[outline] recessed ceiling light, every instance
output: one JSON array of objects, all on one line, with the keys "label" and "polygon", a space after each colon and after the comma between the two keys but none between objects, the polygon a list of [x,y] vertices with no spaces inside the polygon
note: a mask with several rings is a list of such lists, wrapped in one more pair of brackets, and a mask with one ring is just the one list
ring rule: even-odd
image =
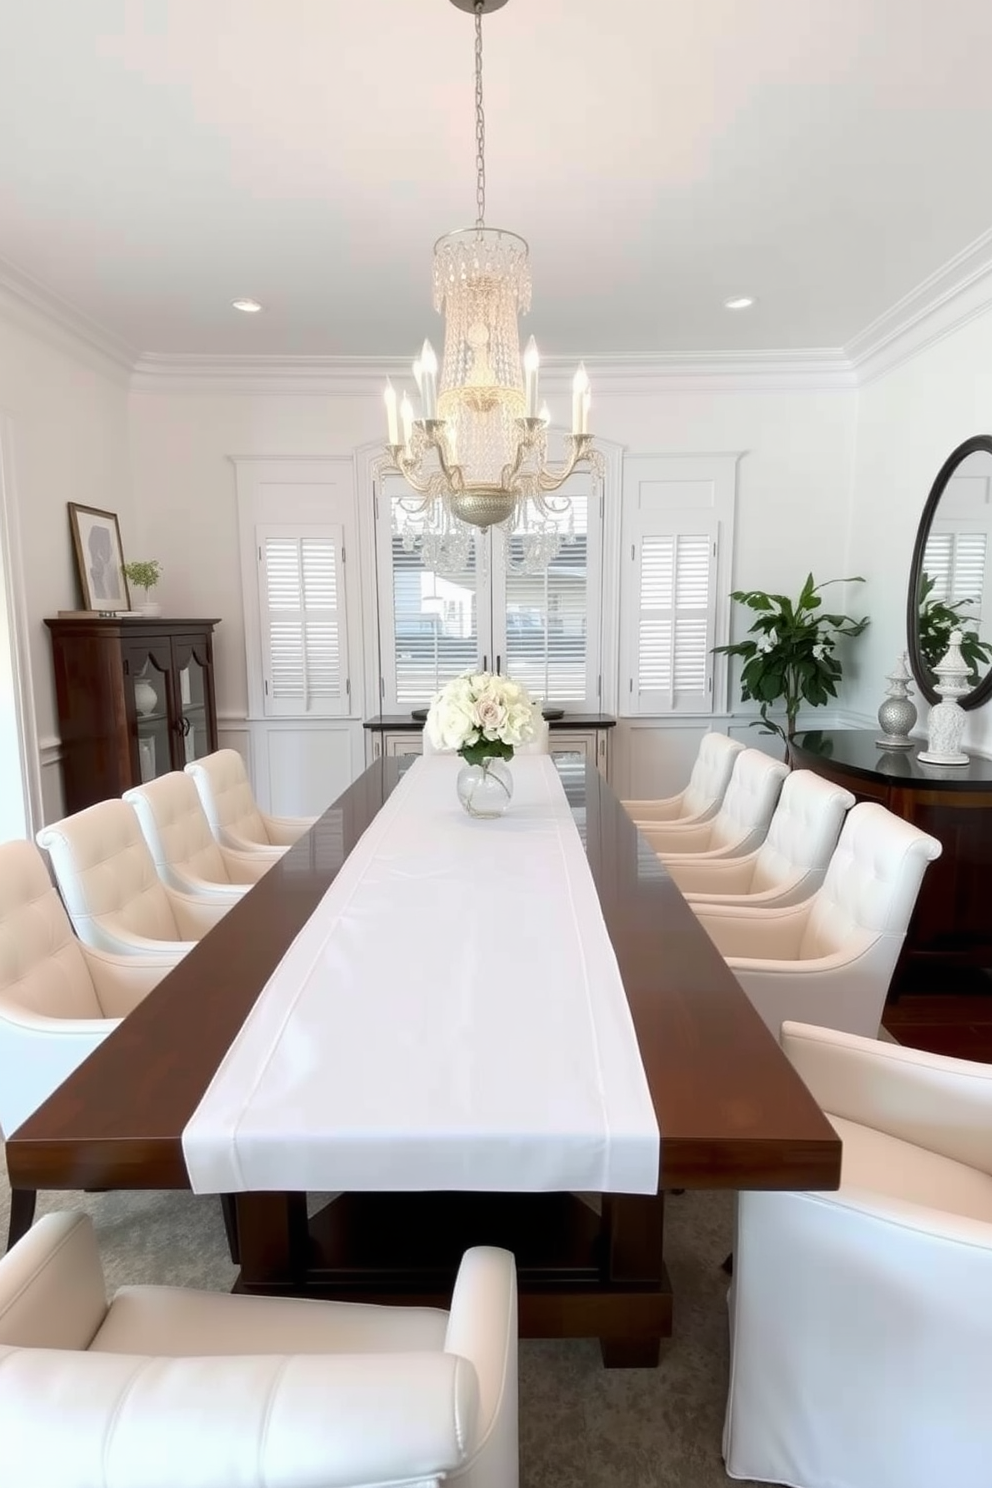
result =
[{"label": "recessed ceiling light", "polygon": [[724,307],[730,310],[740,310],[748,308],[754,305],[757,302],[754,296],[740,295],[738,296],[731,296],[724,300]]},{"label": "recessed ceiling light", "polygon": [[263,308],[259,302],[249,298],[240,298],[232,301],[232,307],[245,313],[252,314],[260,312]]}]

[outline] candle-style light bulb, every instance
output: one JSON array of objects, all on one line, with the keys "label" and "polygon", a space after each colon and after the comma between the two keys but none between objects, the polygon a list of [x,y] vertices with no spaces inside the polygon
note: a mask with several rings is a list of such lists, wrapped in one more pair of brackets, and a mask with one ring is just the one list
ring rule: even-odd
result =
[{"label": "candle-style light bulb", "polygon": [[588,385],[583,394],[582,415],[582,427],[580,432],[587,435],[589,431],[589,416],[591,400],[591,391]]},{"label": "candle-style light bulb", "polygon": [[387,416],[388,444],[393,447],[399,444],[399,437],[397,411],[397,395],[391,379],[387,378],[386,388],[384,395]]},{"label": "candle-style light bulb", "polygon": [[583,361],[579,366],[573,379],[572,416],[572,432],[574,436],[587,432],[584,426],[584,421],[587,416],[588,410],[586,403],[586,396],[589,390],[589,381]]},{"label": "candle-style light bulb", "polygon": [[538,349],[534,337],[530,336],[524,353],[523,362],[525,377],[525,417],[532,418],[537,416],[538,398],[538,372],[540,360]]},{"label": "candle-style light bulb", "polygon": [[422,377],[421,381],[422,415],[425,420],[436,419],[436,388],[437,359],[429,340],[425,340],[421,352],[420,360]]},{"label": "candle-style light bulb", "polygon": [[400,416],[403,432],[403,444],[404,452],[409,453],[414,418],[412,406],[408,394],[404,391],[400,407]]},{"label": "candle-style light bulb", "polygon": [[542,403],[538,416],[546,428],[551,422],[551,416],[547,401]]},{"label": "candle-style light bulb", "polygon": [[414,361],[412,365],[413,376],[419,393],[422,391],[422,375],[423,377],[422,364],[419,355]]}]

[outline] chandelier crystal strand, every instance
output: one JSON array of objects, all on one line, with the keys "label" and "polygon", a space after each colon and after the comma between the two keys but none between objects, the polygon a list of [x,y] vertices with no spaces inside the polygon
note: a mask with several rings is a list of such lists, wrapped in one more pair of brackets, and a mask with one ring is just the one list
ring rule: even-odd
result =
[{"label": "chandelier crystal strand", "polygon": [[[414,364],[422,417],[410,419],[406,394],[397,420],[395,390],[386,387],[389,444],[377,467],[401,474],[413,493],[394,503],[394,525],[407,551],[418,551],[426,565],[441,573],[464,570],[472,534],[495,526],[502,530],[508,567],[528,573],[543,572],[565,542],[574,539],[571,499],[553,496],[573,471],[582,466],[601,476],[603,463],[588,434],[588,380],[581,365],[574,384],[572,429],[561,465],[548,464],[546,408],[537,415],[538,355],[532,337],[526,352],[526,382],[521,358],[518,319],[530,309],[531,285],[528,243],[516,233],[486,227],[485,119],[482,72],[482,16],[506,0],[474,0],[475,46],[476,226],[448,233],[434,244],[433,305],[444,316],[444,347],[439,378],[429,341]],[[514,534],[519,535],[522,560],[514,561],[510,544]],[[470,9],[462,0],[451,0],[461,9]]]}]

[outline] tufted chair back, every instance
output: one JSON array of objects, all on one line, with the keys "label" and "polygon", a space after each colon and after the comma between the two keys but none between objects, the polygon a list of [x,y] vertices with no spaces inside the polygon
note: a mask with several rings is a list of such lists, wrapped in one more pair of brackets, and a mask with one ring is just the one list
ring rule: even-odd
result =
[{"label": "tufted chair back", "polygon": [[873,938],[889,945],[893,969],[903,941],[927,864],[940,856],[942,844],[878,804],[864,802],[853,807],[847,817],[824,880],[813,899],[800,944],[799,959],[822,957],[846,948],[859,939]]},{"label": "tufted chair back", "polygon": [[793,880],[796,884],[795,898],[800,899],[813,893],[822,882],[848,810],[853,806],[855,798],[848,790],[807,770],[793,770],[785,781],[764,842],[758,850],[750,892],[760,893]]},{"label": "tufted chair back", "polygon": [[177,770],[124,793],[123,799],[132,806],[160,877],[179,891],[188,887],[185,879],[199,879],[221,884],[229,884],[231,879],[224,857],[209,825],[193,777]]},{"label": "tufted chair back", "polygon": [[[0,1004],[56,1018],[101,1018],[103,1012],[83,954],[38,848],[29,841],[13,841],[0,845]],[[0,1075],[0,1099],[5,1079]]]},{"label": "tufted chair back", "polygon": [[710,850],[733,846],[736,852],[745,853],[758,846],[765,837],[784,781],[789,773],[787,766],[757,749],[745,749],[734,758],[730,780],[721,805],[710,827]]},{"label": "tufted chair back", "polygon": [[212,833],[218,842],[241,847],[246,841],[260,845],[270,845],[270,839],[261,813],[257,807],[241,756],[234,749],[222,749],[187,765],[184,769],[193,781]]},{"label": "tufted chair back", "polygon": [[65,906],[79,939],[102,950],[118,951],[119,942],[113,931],[117,926],[128,936],[160,941],[183,940],[167,891],[160,880],[133,807],[121,799],[102,801],[37,832],[37,843],[48,852]]},{"label": "tufted chair back", "polygon": [[736,761],[744,747],[740,742],[720,733],[712,732],[703,735],[695,762],[682,798],[681,816],[689,817],[694,816],[722,800],[728,787]]}]

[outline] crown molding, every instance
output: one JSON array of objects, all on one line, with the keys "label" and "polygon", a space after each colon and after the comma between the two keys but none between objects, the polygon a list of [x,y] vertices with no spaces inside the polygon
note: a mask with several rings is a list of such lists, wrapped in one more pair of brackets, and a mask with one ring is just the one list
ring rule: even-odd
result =
[{"label": "crown molding", "polygon": [[[149,354],[139,357],[132,375],[132,388],[142,392],[202,392],[271,395],[380,395],[387,376],[401,382],[411,379],[410,358],[388,357],[252,356]],[[678,391],[769,391],[849,388],[855,386],[855,375],[841,350],[815,349],[748,353],[707,353],[645,357],[587,357],[584,362],[597,391],[617,395],[641,395]],[[542,361],[542,385],[554,394],[569,393],[576,359],[550,358]]]},{"label": "crown molding", "polygon": [[137,360],[137,351],[105,328],[85,316],[5,259],[0,258],[0,314],[50,344],[100,371],[126,382]]},{"label": "crown molding", "polygon": [[992,233],[990,229],[935,272],[848,342],[844,351],[855,371],[858,384],[863,385],[901,364],[992,308]]}]

